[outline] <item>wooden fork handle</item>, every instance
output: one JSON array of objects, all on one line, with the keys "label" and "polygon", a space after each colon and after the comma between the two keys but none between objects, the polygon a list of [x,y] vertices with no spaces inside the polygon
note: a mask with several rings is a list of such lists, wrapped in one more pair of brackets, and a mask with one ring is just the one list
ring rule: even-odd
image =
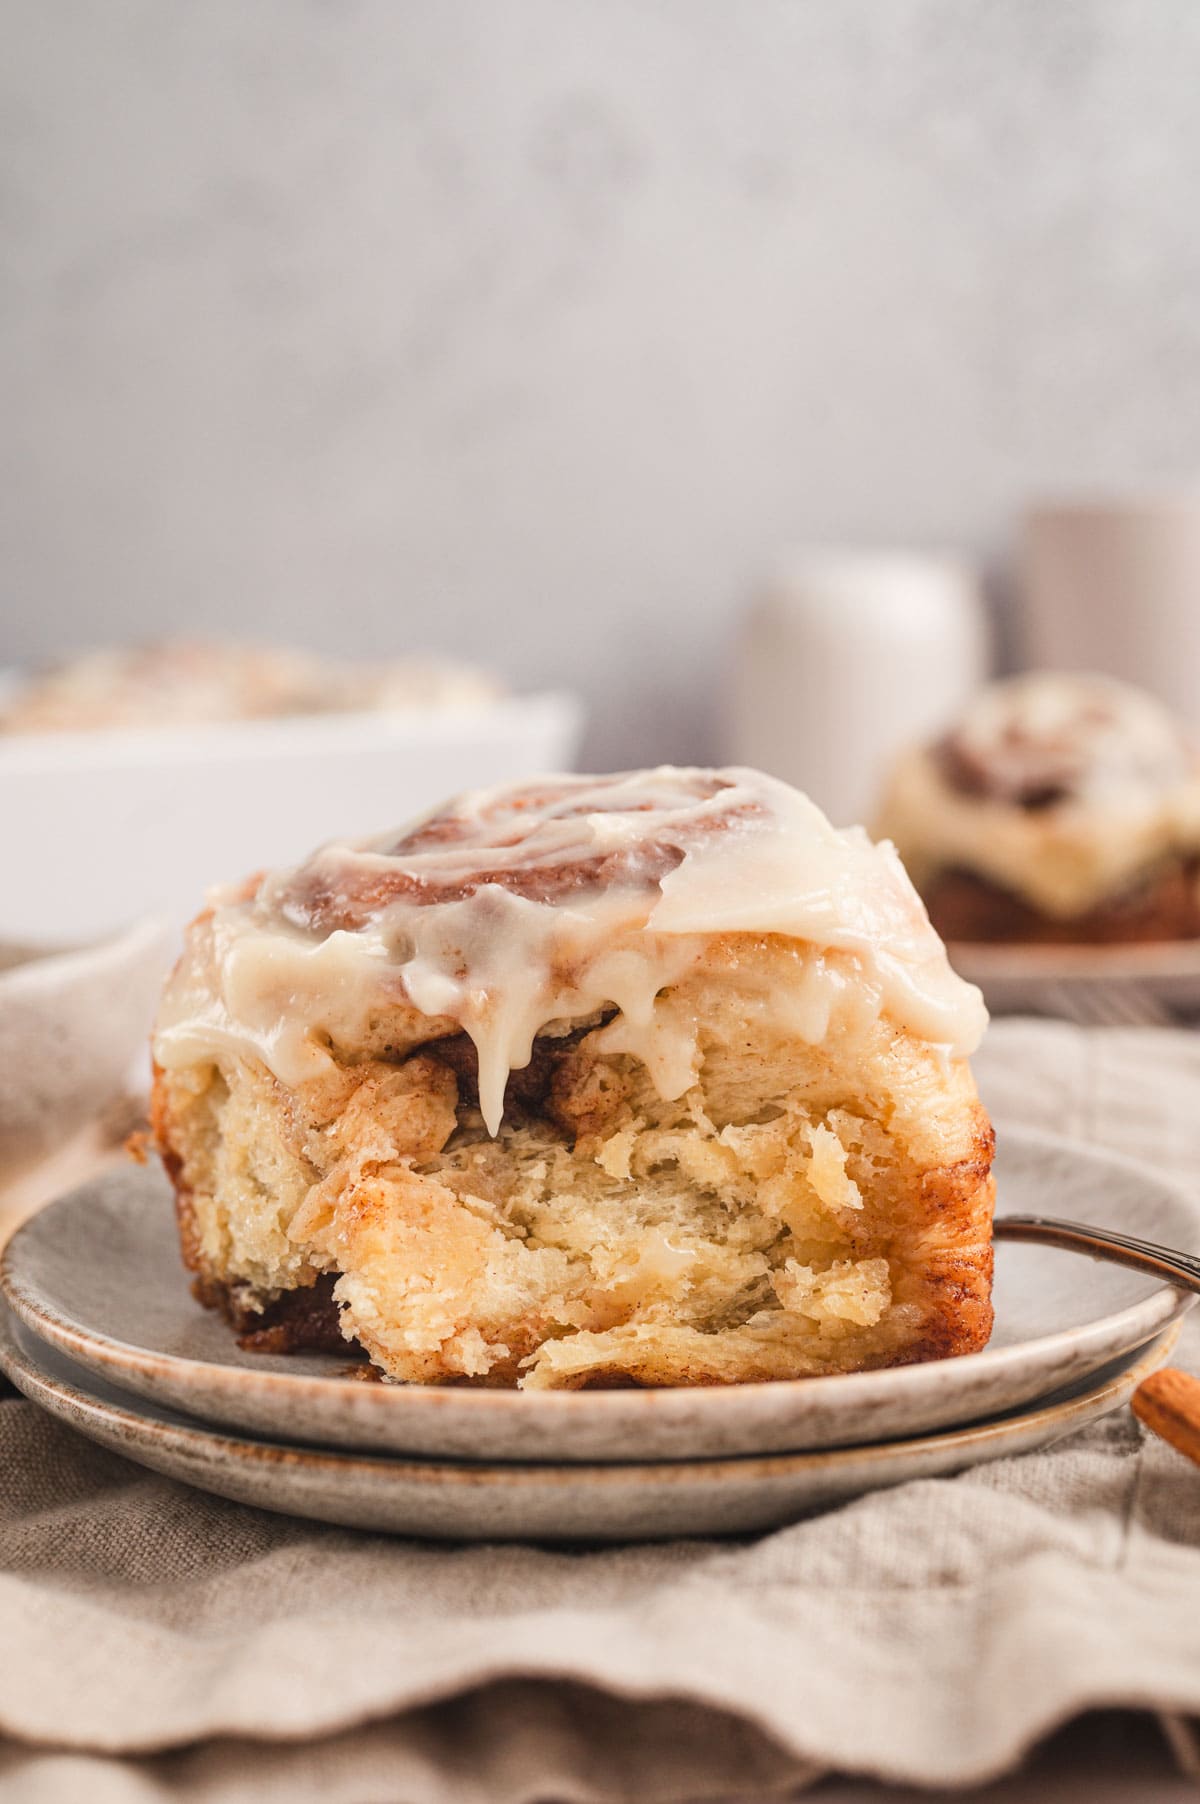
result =
[{"label": "wooden fork handle", "polygon": [[1165,1368],[1148,1377],[1135,1391],[1131,1403],[1134,1414],[1148,1428],[1195,1463],[1200,1466],[1200,1379],[1173,1368]]}]

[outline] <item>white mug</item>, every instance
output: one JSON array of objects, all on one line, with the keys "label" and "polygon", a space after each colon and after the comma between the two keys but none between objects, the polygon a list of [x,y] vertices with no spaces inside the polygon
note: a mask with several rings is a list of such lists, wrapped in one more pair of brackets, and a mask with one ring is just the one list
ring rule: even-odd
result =
[{"label": "white mug", "polygon": [[892,761],[899,751],[945,727],[988,675],[988,629],[976,572],[956,557],[917,553],[828,550],[798,552],[783,562],[745,622],[733,676],[727,736],[731,761],[760,767],[808,792],[837,825],[871,821]]},{"label": "white mug", "polygon": [[1186,721],[1200,726],[1200,493],[1199,489],[1102,500],[1065,500],[1038,504],[1030,510],[1025,521],[1020,619],[1027,662],[1062,669],[1093,670],[1125,679],[1154,693]]}]

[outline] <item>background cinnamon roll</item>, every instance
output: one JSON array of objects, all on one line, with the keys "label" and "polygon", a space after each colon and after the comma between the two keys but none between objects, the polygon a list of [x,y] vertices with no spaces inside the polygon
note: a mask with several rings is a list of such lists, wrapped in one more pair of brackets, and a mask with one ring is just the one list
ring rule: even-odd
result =
[{"label": "background cinnamon roll", "polygon": [[183,1250],[200,1295],[266,1347],[357,1341],[389,1379],[553,1386],[696,1383],[778,1378],[917,1360],[979,1348],[990,1333],[992,1135],[966,1063],[986,1020],[979,993],[955,976],[896,857],[857,831],[840,835],[801,794],[754,772],[663,769],[608,778],[565,778],[465,796],[411,827],[363,845],[329,845],[302,865],[224,892],[196,921],[163,1000],[156,1037],[155,1132],[177,1195]]},{"label": "background cinnamon roll", "polygon": [[177,639],[94,651],[58,663],[20,682],[10,697],[0,697],[0,735],[151,728],[358,711],[397,711],[425,707],[477,707],[493,702],[502,691],[494,680],[466,666],[419,658],[353,664],[291,648],[244,643]]},{"label": "background cinnamon roll", "polygon": [[1200,934],[1200,758],[1183,730],[1157,701],[1137,689],[1105,677],[1040,672],[998,683],[979,695],[964,718],[939,741],[910,753],[896,765],[878,820],[878,831],[894,842],[942,936],[960,941],[1125,942],[1190,938]]}]

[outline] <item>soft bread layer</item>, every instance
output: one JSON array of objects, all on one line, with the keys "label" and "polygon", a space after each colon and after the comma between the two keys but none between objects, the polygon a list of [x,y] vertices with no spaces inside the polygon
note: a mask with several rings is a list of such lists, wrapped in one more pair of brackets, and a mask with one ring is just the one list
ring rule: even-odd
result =
[{"label": "soft bread layer", "polygon": [[764,1030],[755,998],[797,981],[806,950],[780,938],[736,935],[715,939],[702,967],[673,991],[670,1005],[700,1025],[697,1081],[681,1100],[664,1103],[636,1057],[599,1048],[600,1027],[541,1036],[523,1092],[519,1073],[499,1136],[486,1135],[455,1024],[393,1015],[367,1047],[335,1048],[336,1070],[299,1088],[286,1088],[258,1061],[244,1057],[157,1074],[155,1125],[179,1194],[185,1255],[209,1292],[223,1287],[251,1310],[333,1272],[342,1328],[393,1379],[569,1387],[588,1384],[733,1382],[880,1366],[972,1350],[990,1333],[991,1131],[966,1066],[861,1010],[849,956],[843,1000],[822,1046]]}]

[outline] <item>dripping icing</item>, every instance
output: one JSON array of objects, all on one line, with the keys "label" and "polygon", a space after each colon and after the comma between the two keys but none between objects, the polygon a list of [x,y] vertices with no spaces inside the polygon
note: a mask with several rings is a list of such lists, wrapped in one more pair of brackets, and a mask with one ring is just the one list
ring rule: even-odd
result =
[{"label": "dripping icing", "polygon": [[[166,1069],[222,1057],[256,1056],[285,1084],[298,1085],[330,1068],[329,1041],[353,1047],[373,1012],[400,1004],[456,1022],[478,1052],[480,1105],[488,1130],[498,1132],[508,1074],[528,1063],[538,1032],[616,1008],[600,1044],[641,1059],[664,1098],[680,1096],[695,1079],[696,1028],[671,1007],[670,988],[702,959],[715,934],[776,933],[806,944],[796,987],[760,1003],[786,1030],[819,1044],[852,976],[860,1015],[882,1016],[955,1057],[974,1051],[987,1018],[978,991],[955,975],[894,850],[856,830],[836,832],[809,799],[775,779],[742,768],[713,772],[664,768],[612,778],[565,778],[471,794],[399,835],[324,848],[303,866],[267,877],[255,894],[217,893],[167,988],[156,1033],[155,1056]],[[313,895],[335,913],[342,904],[355,924],[345,928],[314,916]],[[380,895],[383,901],[354,913],[355,898]]]}]

